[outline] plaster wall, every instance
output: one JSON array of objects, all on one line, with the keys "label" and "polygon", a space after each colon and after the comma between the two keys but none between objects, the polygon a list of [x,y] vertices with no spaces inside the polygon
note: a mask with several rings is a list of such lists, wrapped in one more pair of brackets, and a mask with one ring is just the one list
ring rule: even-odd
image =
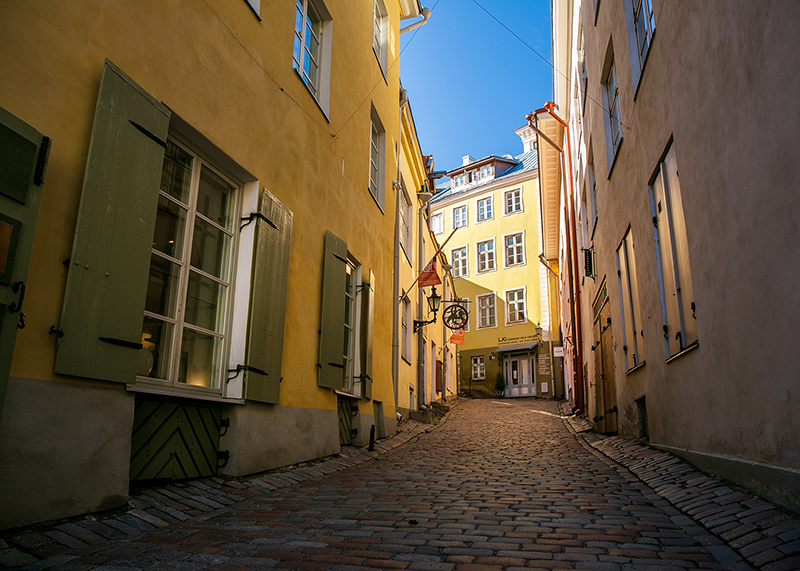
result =
[{"label": "plaster wall", "polygon": [[[615,369],[622,435],[637,436],[635,399],[646,395],[650,437],[654,443],[728,459],[731,466],[739,462],[797,469],[800,465],[800,417],[797,406],[800,359],[792,333],[800,327],[800,304],[795,291],[800,274],[799,221],[800,198],[794,190],[800,185],[796,132],[800,114],[796,101],[800,77],[785,70],[795,68],[800,40],[795,32],[800,18],[800,5],[784,2],[733,3],[723,0],[706,2],[653,2],[657,26],[638,87],[633,84],[624,10],[614,3],[600,2],[595,27],[593,2],[582,2],[590,98],[602,102],[599,79],[610,44],[617,67],[624,137],[613,165],[607,163],[603,113],[591,100],[586,107],[585,135],[594,160],[597,181],[598,223],[594,237],[599,278],[586,288],[592,300],[603,277],[607,278],[613,325]],[[667,362],[648,184],[670,142],[676,152],[696,307],[699,347]],[[644,366],[626,376],[615,252],[629,226],[634,240],[642,317]],[[584,331],[590,331],[591,312],[584,321]]]},{"label": "plaster wall", "polygon": [[125,391],[80,384],[11,377],[0,427],[0,529],[22,526],[44,520],[58,519],[80,513],[102,511],[126,505],[128,493],[131,432],[134,410],[134,395]]}]

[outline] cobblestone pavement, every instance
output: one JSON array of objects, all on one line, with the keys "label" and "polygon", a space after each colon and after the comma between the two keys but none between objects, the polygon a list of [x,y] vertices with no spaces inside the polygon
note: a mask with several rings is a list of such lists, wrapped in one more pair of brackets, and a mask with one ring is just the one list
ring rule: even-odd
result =
[{"label": "cobblestone pavement", "polygon": [[531,399],[462,401],[440,424],[432,428],[409,421],[400,434],[381,443],[376,451],[346,450],[340,458],[240,482],[213,479],[153,490],[135,496],[129,512],[104,519],[87,519],[44,530],[29,530],[0,539],[0,563],[32,569],[172,569],[179,570],[268,568],[346,571],[353,568],[464,571],[498,571],[502,569],[671,570],[696,569],[788,571],[800,569],[800,523],[760,500],[703,475],[679,459],[630,440],[588,433],[580,419],[562,418],[557,402]]}]

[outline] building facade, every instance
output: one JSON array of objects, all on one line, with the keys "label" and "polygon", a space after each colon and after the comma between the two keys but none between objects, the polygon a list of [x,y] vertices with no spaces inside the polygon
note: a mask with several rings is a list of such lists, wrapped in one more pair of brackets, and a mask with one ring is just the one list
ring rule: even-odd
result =
[{"label": "building facade", "polygon": [[392,378],[393,251],[401,92],[396,61],[401,20],[422,14],[417,0],[340,1],[306,0],[278,5],[253,0],[161,3],[163,2],[5,2],[0,9],[0,52],[0,84],[3,163],[16,165],[2,180],[2,226],[13,259],[2,285],[4,316],[0,338],[2,413],[0,420],[0,528],[123,506],[130,482],[218,475],[240,476],[337,453],[344,444],[364,445],[374,424],[379,436],[396,430],[396,405]]},{"label": "building facade", "polygon": [[796,220],[800,205],[796,193],[800,171],[793,159],[799,110],[794,96],[797,79],[781,72],[797,59],[799,7],[791,3],[670,2],[658,0],[592,1],[561,0],[553,3],[554,101],[531,119],[556,145],[542,143],[551,159],[553,177],[545,180],[543,200],[558,206],[544,224],[559,238],[546,257],[560,260],[565,332],[577,342],[567,346],[568,383],[577,408],[584,409],[599,431],[640,438],[690,459],[702,468],[746,486],[796,510],[800,496],[800,424],[792,395],[796,392],[800,359],[789,334],[798,327]]},{"label": "building facade", "polygon": [[[445,247],[458,295],[467,300],[470,314],[460,350],[460,389],[467,392],[479,391],[492,395],[502,386],[500,393],[509,396],[557,396],[561,394],[560,363],[554,361],[551,324],[550,289],[556,284],[539,258],[541,239],[539,215],[538,161],[533,130],[526,127],[517,130],[526,151],[515,158],[509,155],[491,156],[478,160],[468,156],[463,158],[462,165],[446,173],[450,180],[440,184],[432,203],[431,227],[436,236],[448,242]],[[499,375],[503,381],[496,385]]]}]

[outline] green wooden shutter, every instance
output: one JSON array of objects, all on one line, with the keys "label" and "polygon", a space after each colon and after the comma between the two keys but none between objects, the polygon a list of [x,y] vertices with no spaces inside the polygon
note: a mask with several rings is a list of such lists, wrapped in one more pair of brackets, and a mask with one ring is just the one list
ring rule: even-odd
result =
[{"label": "green wooden shutter", "polygon": [[64,335],[58,342],[54,369],[56,373],[127,383],[135,382],[146,294],[159,188],[170,112],[106,59],[100,88],[86,167],[61,320],[61,329]]},{"label": "green wooden shutter", "polygon": [[0,107],[0,415],[3,408],[14,348],[19,324],[24,323],[23,315],[27,305],[25,299],[19,308],[20,286],[14,291],[14,284],[26,281],[46,168],[49,155],[50,139]]},{"label": "green wooden shutter", "polygon": [[261,198],[260,214],[267,220],[258,219],[252,285],[247,356],[247,364],[251,369],[245,370],[246,399],[262,402],[277,404],[279,400],[289,264],[290,246],[293,217],[292,213],[265,189]]},{"label": "green wooden shutter", "polygon": [[320,342],[318,370],[318,386],[342,390],[344,381],[344,347],[345,297],[347,253],[347,243],[328,231],[326,235],[323,269],[322,310],[321,315]]},{"label": "green wooden shutter", "polygon": [[373,375],[372,370],[374,322],[375,286],[375,275],[371,269],[369,272],[369,283],[363,288],[362,293],[364,297],[363,304],[364,317],[362,321],[362,338],[361,342],[362,350],[362,373],[361,377],[362,385],[362,394],[364,398],[372,398],[372,387]]}]

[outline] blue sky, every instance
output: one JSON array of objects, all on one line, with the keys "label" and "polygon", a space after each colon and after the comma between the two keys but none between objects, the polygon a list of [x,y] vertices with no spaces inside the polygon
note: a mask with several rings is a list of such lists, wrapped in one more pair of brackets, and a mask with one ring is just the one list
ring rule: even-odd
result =
[{"label": "blue sky", "polygon": [[[400,37],[400,75],[403,86],[409,93],[409,99],[423,153],[433,155],[436,170],[450,170],[461,165],[461,157],[468,154],[478,159],[493,154],[520,154],[523,150],[521,140],[512,130],[525,125],[525,115],[552,99],[552,68],[470,0],[423,0],[423,5],[434,10],[427,24]],[[550,0],[476,0],[487,10],[547,60],[551,61]],[[400,27],[410,24],[405,20]]]}]

